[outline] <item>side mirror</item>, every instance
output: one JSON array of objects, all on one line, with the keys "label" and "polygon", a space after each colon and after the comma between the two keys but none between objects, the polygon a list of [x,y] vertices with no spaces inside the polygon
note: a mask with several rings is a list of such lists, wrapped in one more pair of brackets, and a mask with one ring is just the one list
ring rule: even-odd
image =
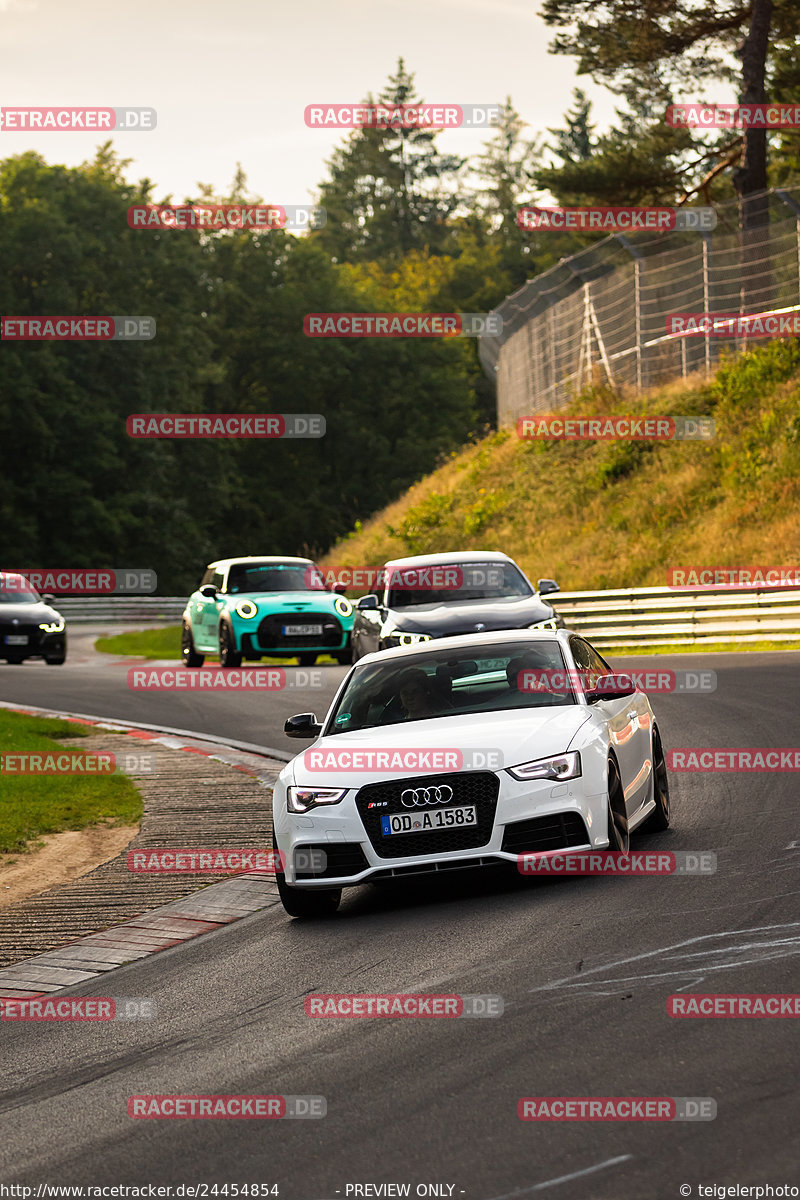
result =
[{"label": "side mirror", "polygon": [[318,722],[315,713],[303,713],[291,717],[286,720],[284,727],[284,732],[287,737],[302,739],[316,738],[321,733],[322,727]]},{"label": "side mirror", "polygon": [[379,602],[377,594],[369,594],[360,598],[357,603],[357,609],[361,611],[368,610],[377,610],[379,607]]},{"label": "side mirror", "polygon": [[537,588],[540,595],[545,595],[555,593],[560,591],[560,587],[555,580],[549,579],[538,579]]},{"label": "side mirror", "polygon": [[341,595],[347,592],[347,585],[342,582],[337,582],[333,584],[333,585],[331,590],[335,593]]},{"label": "side mirror", "polygon": [[205,584],[199,590],[201,595],[208,599],[216,599],[218,593],[216,588],[211,584]]},{"label": "side mirror", "polygon": [[41,598],[44,603],[50,603],[55,600],[55,595],[51,593],[44,593]]},{"label": "side mirror", "polygon": [[608,700],[622,698],[635,693],[636,687],[630,676],[626,674],[609,674],[597,676],[594,680],[594,686],[585,690],[585,696],[588,703],[592,703],[602,699]]}]

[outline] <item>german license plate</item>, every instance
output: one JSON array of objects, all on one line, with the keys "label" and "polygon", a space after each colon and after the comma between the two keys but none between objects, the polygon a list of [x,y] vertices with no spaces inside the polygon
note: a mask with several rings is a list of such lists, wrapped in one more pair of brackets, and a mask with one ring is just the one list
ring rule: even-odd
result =
[{"label": "german license plate", "polygon": [[18,646],[27,645],[29,640],[27,635],[5,635],[5,644]]},{"label": "german license plate", "polygon": [[438,809],[423,812],[419,811],[381,816],[382,835],[389,836],[411,833],[416,833],[478,825],[476,806],[461,806],[456,808]]},{"label": "german license plate", "polygon": [[282,628],[283,636],[321,636],[323,632],[323,625],[284,625]]}]

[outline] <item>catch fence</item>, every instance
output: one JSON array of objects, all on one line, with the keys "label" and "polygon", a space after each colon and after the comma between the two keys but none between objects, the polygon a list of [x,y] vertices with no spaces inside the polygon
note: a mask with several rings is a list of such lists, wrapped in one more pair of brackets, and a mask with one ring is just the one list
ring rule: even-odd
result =
[{"label": "catch fence", "polygon": [[528,282],[495,310],[504,319],[501,335],[480,337],[479,352],[485,371],[497,381],[498,427],[512,426],[520,416],[557,409],[569,402],[582,387],[598,377],[614,385],[643,389],[701,370],[710,371],[724,349],[741,349],[747,340],[736,336],[690,336],[666,332],[667,316],[674,313],[783,314],[800,309],[800,188],[774,189],[748,198],[748,228],[742,229],[739,202],[717,205],[717,227],[712,231],[643,231],[609,235]]}]

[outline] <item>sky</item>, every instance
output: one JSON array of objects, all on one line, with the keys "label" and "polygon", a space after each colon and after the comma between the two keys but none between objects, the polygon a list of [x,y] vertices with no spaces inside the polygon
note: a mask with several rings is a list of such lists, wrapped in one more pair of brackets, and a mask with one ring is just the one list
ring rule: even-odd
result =
[{"label": "sky", "polygon": [[[577,84],[594,102],[593,119],[601,132],[613,120],[616,97],[576,73],[574,60],[546,52],[553,35],[538,15],[539,0],[308,0],[292,6],[271,0],[162,0],[150,4],[112,0],[0,0],[0,106],[132,106],[156,108],[159,120],[155,131],[114,131],[112,144],[121,157],[133,159],[126,178],[153,180],[155,199],[196,197],[199,182],[225,194],[240,162],[247,176],[248,192],[278,205],[313,202],[333,148],[347,136],[347,131],[306,128],[303,111],[308,104],[357,102],[382,89],[401,56],[415,76],[417,91],[428,103],[501,104],[508,94],[527,125],[526,137],[561,124]],[[51,163],[75,165],[92,158],[103,136],[89,131],[40,132],[1,129],[0,158],[33,149]],[[479,152],[487,136],[476,130],[451,129],[438,138],[441,151],[471,155]]]}]

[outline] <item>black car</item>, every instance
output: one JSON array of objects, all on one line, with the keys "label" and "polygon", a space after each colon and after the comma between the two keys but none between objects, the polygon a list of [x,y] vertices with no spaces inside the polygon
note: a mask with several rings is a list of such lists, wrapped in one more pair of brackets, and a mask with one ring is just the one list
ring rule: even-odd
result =
[{"label": "black car", "polygon": [[31,657],[42,657],[49,665],[62,665],[66,659],[66,626],[63,616],[48,603],[54,598],[48,594],[40,596],[24,576],[0,571],[0,658],[11,664],[18,664]]},{"label": "black car", "polygon": [[409,557],[386,562],[384,591],[363,596],[357,603],[352,638],[353,662],[373,652],[443,637],[508,629],[563,627],[563,621],[541,597],[561,590],[554,580],[540,579],[536,590],[513,560],[500,552],[474,552]]}]

